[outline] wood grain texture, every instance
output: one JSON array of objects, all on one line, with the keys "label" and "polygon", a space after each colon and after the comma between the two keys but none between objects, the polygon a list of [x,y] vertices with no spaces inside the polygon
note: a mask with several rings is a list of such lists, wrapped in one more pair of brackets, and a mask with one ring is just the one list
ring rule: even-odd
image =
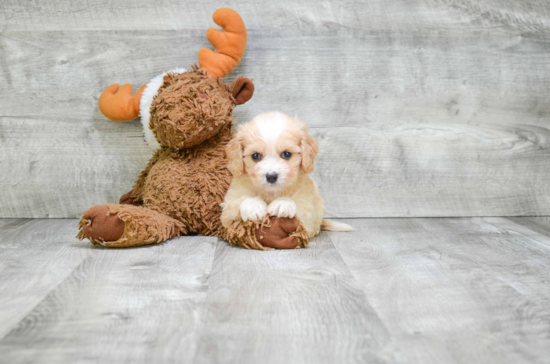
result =
[{"label": "wood grain texture", "polygon": [[[99,362],[189,362],[195,352],[200,314],[214,255],[216,239],[209,237],[187,237],[173,240],[165,244],[133,249],[112,249],[94,248],[87,242],[73,243],[71,249],[76,252],[87,252],[88,256],[77,264],[57,287],[50,287],[50,291],[0,342],[0,357],[9,363],[38,362],[50,363]],[[21,297],[15,291],[5,299],[12,301]],[[49,226],[49,220],[36,220],[44,226]],[[15,239],[14,244],[21,246],[22,239]],[[48,242],[36,240],[53,249]],[[33,263],[41,262],[41,258],[34,258]],[[69,220],[72,224],[76,224],[76,220]],[[0,310],[4,314],[4,304]]]},{"label": "wood grain texture", "polygon": [[75,220],[33,220],[26,219],[8,220],[0,219],[0,285],[0,338],[4,337],[12,329],[30,312],[78,266],[90,255],[90,249],[79,249],[80,244],[74,239],[76,226]]},{"label": "wood grain texture", "polygon": [[341,363],[392,362],[395,355],[387,330],[371,307],[328,237],[324,232],[306,249],[268,252],[252,251],[231,247],[225,243],[218,245],[204,310],[204,321],[194,362],[199,363],[226,362],[251,363]]},{"label": "wood grain texture", "polygon": [[404,219],[345,219],[357,230],[351,233],[321,233],[307,249],[263,252],[233,248],[214,238],[184,237],[162,244],[130,249],[104,249],[71,239],[76,231],[76,220],[37,219],[33,220],[0,219],[0,342],[0,362],[15,363],[43,362],[70,363],[78,362],[185,363],[347,363],[351,362],[402,363],[547,363],[550,325],[550,232],[529,228],[533,221],[545,223],[543,218],[426,218]]},{"label": "wood grain texture", "polygon": [[0,31],[54,31],[70,29],[79,30],[129,30],[144,29],[151,30],[166,29],[175,30],[198,29],[203,30],[211,25],[211,14],[220,7],[231,7],[240,13],[249,29],[339,29],[344,28],[365,30],[374,29],[412,29],[442,27],[449,28],[464,24],[472,24],[478,26],[500,26],[532,32],[544,32],[550,28],[548,4],[543,0],[481,0],[428,0],[418,1],[396,0],[389,2],[382,0],[372,0],[367,3],[361,0],[320,1],[314,0],[276,2],[247,0],[237,2],[228,0],[207,0],[199,2],[185,2],[177,0],[166,0],[158,3],[145,0],[121,0],[114,3],[107,0],[97,0],[92,3],[85,0],[60,0],[44,3],[31,2],[24,4],[16,0],[5,0],[0,6]]},{"label": "wood grain texture", "polygon": [[518,232],[518,226],[509,220],[501,218],[475,219],[375,219],[347,221],[358,229],[352,234],[341,234],[333,238],[334,244],[354,276],[360,283],[373,307],[383,321],[410,363],[445,362],[461,363],[484,362],[515,363],[542,363],[547,361],[549,340],[546,334],[550,328],[548,305],[550,294],[548,287],[550,260],[550,238],[527,229]]},{"label": "wood grain texture", "polygon": [[528,217],[530,218],[520,217],[519,218],[513,217],[507,219],[519,225],[524,226],[531,230],[550,237],[550,216],[539,216],[537,217]]},{"label": "wood grain texture", "polygon": [[[228,77],[228,81],[241,74],[253,78],[257,88],[253,100],[235,110],[235,119],[239,124],[266,110],[279,110],[307,121],[322,144],[315,175],[327,203],[328,217],[550,215],[549,154],[550,120],[550,13],[547,1],[489,0],[478,2],[464,0],[380,1],[341,1],[333,2],[281,2],[245,1],[236,6],[249,28],[249,44],[241,65]],[[131,83],[137,87],[161,72],[195,63],[198,49],[209,45],[204,35],[214,9],[229,2],[182,3],[178,1],[87,2],[78,0],[46,3],[6,1],[0,5],[0,82],[6,86],[0,89],[0,169],[11,172],[0,175],[0,217],[78,217],[89,206],[113,201],[128,190],[151,154],[141,142],[141,128],[138,122],[120,124],[103,119],[96,105],[101,91],[112,82]]]}]

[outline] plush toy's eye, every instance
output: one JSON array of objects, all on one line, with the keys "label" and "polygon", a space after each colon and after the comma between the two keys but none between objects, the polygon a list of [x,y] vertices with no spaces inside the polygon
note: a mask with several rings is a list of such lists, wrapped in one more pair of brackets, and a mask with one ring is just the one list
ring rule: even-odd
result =
[{"label": "plush toy's eye", "polygon": [[259,161],[261,158],[261,154],[257,153],[255,153],[251,155],[252,159],[256,161]]},{"label": "plush toy's eye", "polygon": [[286,151],[282,153],[281,156],[283,159],[287,159],[287,160],[291,158],[292,155],[293,154],[287,151]]}]

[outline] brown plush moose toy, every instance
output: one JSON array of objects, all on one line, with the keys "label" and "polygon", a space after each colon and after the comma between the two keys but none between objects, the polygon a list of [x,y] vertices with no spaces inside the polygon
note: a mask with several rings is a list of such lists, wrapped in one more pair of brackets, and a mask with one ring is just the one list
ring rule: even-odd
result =
[{"label": "brown plush moose toy", "polygon": [[227,240],[234,245],[255,249],[288,248],[307,246],[307,233],[297,219],[278,219],[266,217],[263,221],[249,222],[235,221],[227,231],[220,225],[221,205],[232,178],[227,166],[226,147],[232,136],[233,108],[248,101],[253,96],[254,86],[249,79],[240,77],[230,84],[225,84],[222,80],[239,62],[245,51],[247,39],[246,27],[239,14],[230,9],[222,8],[214,12],[213,19],[224,31],[208,28],[207,37],[217,52],[204,48],[198,54],[200,69],[195,66],[189,71],[178,69],[160,75],[141,87],[134,96],[131,85],[110,85],[99,98],[99,108],[108,119],[119,121],[132,120],[140,116],[144,129],[144,139],[155,151],[146,168],[142,171],[130,192],[121,197],[120,203],[92,206],[81,216],[78,239],[88,238],[92,243],[108,247],[129,247],[161,242],[183,234],[193,234],[218,236]]}]

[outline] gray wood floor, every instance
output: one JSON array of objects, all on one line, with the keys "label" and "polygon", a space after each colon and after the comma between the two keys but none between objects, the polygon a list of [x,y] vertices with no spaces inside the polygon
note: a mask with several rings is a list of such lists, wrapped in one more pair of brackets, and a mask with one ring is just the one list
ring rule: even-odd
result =
[{"label": "gray wood floor", "polygon": [[76,219],[0,219],[0,363],[71,363],[78,362],[289,363],[547,363],[550,355],[550,218],[534,218],[470,218],[358,219],[344,220],[358,229],[352,233],[323,233],[305,250],[261,252],[229,247],[225,242],[209,237],[183,237],[160,245],[129,249],[103,249],[76,240]]}]

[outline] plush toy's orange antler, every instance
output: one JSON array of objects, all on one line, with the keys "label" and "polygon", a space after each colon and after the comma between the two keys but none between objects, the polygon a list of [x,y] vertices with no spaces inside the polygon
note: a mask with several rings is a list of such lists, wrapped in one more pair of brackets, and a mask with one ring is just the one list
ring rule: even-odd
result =
[{"label": "plush toy's orange antler", "polygon": [[208,39],[216,49],[217,53],[207,48],[202,48],[199,52],[198,57],[201,68],[206,71],[209,76],[214,77],[224,77],[236,67],[240,61],[246,49],[247,37],[247,33],[245,25],[239,14],[233,10],[228,8],[220,8],[213,15],[214,22],[222,27],[223,31],[209,28],[206,34]]},{"label": "plush toy's orange antler", "polygon": [[126,121],[134,119],[139,116],[139,106],[142,93],[146,85],[141,86],[134,96],[133,93],[133,88],[131,84],[126,84],[121,87],[117,84],[113,84],[104,90],[98,101],[100,111],[108,118],[115,121]]}]

